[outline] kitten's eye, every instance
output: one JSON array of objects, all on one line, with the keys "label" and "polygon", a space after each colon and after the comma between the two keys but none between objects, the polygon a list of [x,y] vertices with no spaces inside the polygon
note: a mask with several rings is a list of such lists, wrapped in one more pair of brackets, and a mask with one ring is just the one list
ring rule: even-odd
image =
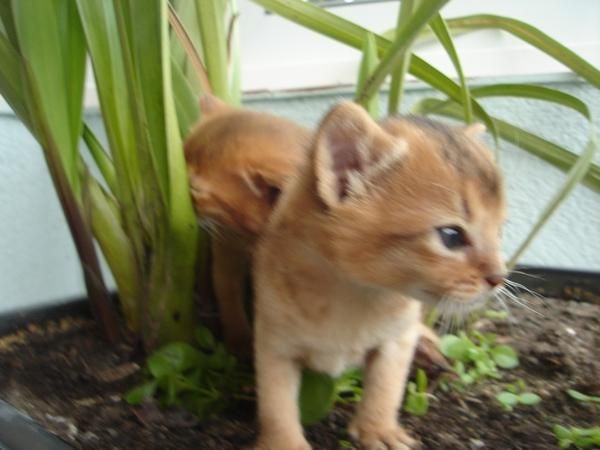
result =
[{"label": "kitten's eye", "polygon": [[440,227],[436,229],[439,235],[442,242],[448,249],[453,250],[469,245],[469,242],[466,236],[465,232],[461,227],[457,226],[447,226],[445,227]]}]

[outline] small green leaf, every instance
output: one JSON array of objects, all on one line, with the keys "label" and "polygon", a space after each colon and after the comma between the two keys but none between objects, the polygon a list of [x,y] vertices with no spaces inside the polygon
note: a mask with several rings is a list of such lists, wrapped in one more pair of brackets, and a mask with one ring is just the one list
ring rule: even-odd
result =
[{"label": "small green leaf", "polygon": [[328,375],[310,370],[304,370],[302,376],[302,382],[299,397],[299,404],[301,415],[301,420],[304,425],[308,425],[317,421],[324,417],[332,408],[335,398],[335,382],[333,378]]},{"label": "small green leaf", "polygon": [[469,385],[475,382],[475,378],[472,373],[465,373],[467,374],[462,374],[460,377],[461,381],[466,385]]},{"label": "small green leaf", "polygon": [[470,348],[468,348],[467,352],[468,358],[472,361],[479,362],[483,362],[487,356],[485,352],[481,349],[474,346]]},{"label": "small green leaf", "polygon": [[200,363],[203,358],[201,353],[188,344],[180,342],[175,342],[163,346],[148,358],[147,365],[150,372],[156,379],[172,373],[180,373]]},{"label": "small green leaf", "polygon": [[518,355],[514,349],[506,345],[500,345],[493,348],[491,352],[493,358],[497,365],[502,368],[506,369],[510,369],[518,366],[519,364]]},{"label": "small green leaf", "polygon": [[429,404],[429,400],[427,394],[415,392],[416,393],[408,393],[404,406],[404,410],[409,413],[416,416],[424,416],[428,411]]},{"label": "small green leaf", "polygon": [[208,328],[204,327],[198,327],[195,331],[195,337],[196,341],[201,347],[206,349],[211,350],[215,348],[215,339],[213,335]]},{"label": "small green leaf", "polygon": [[484,312],[485,317],[492,320],[503,320],[507,319],[508,315],[508,311],[502,311],[488,310]]},{"label": "small green leaf", "polygon": [[443,335],[440,341],[440,349],[443,355],[451,359],[465,362],[469,360],[468,353],[471,346],[468,341],[464,339],[454,335]]},{"label": "small green leaf", "polygon": [[132,405],[138,405],[142,403],[147,399],[151,398],[154,394],[156,390],[157,385],[157,381],[151,381],[143,384],[132,389],[126,393],[125,398],[126,402]]},{"label": "small green leaf", "polygon": [[530,392],[526,392],[519,395],[519,403],[523,404],[524,405],[535,405],[541,402],[541,397],[538,395],[534,393]]},{"label": "small green leaf", "polygon": [[496,396],[496,399],[502,404],[505,409],[510,410],[519,403],[519,397],[516,395],[512,393],[505,391],[503,391]]},{"label": "small green leaf", "polygon": [[584,394],[578,391],[572,389],[568,389],[567,392],[571,397],[579,401],[585,402],[589,402],[600,403],[600,397],[598,396],[592,396]]},{"label": "small green leaf", "polygon": [[569,437],[570,436],[570,432],[569,431],[566,427],[559,425],[554,425],[553,430],[553,432],[557,438],[561,439],[565,439]]},{"label": "small green leaf", "polygon": [[417,371],[416,376],[416,381],[417,391],[421,393],[425,393],[427,390],[427,376],[424,370],[419,368]]}]

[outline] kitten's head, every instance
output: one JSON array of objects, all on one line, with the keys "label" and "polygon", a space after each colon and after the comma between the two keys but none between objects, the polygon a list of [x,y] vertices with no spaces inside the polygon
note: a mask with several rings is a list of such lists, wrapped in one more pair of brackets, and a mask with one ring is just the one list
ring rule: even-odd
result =
[{"label": "kitten's head", "polygon": [[329,257],[340,269],[363,283],[397,290],[421,300],[435,302],[446,298],[458,305],[472,305],[491,290],[503,282],[506,270],[500,251],[500,236],[505,210],[502,180],[493,160],[491,152],[478,141],[477,136],[484,128],[480,125],[458,128],[421,118],[392,118],[380,123],[374,122],[363,109],[348,101],[337,106],[324,118],[316,135],[312,156],[312,171],[315,191],[320,203],[324,222],[323,245]]},{"label": "kitten's head", "polygon": [[269,114],[233,108],[208,94],[201,99],[202,119],[191,132],[184,146],[191,192],[198,218],[248,236],[259,234],[268,218],[283,185],[288,178],[295,173],[297,167],[303,159],[308,138],[308,131],[287,120]]}]

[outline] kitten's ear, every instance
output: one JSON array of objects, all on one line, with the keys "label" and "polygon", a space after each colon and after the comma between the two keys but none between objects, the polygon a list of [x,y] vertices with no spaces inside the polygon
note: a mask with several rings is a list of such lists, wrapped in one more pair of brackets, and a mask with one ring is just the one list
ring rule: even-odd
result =
[{"label": "kitten's ear", "polygon": [[469,138],[476,139],[480,138],[486,131],[486,127],[484,124],[480,123],[473,123],[463,127],[463,130],[464,134],[468,136]]},{"label": "kitten's ear", "polygon": [[274,206],[279,197],[283,183],[283,178],[274,176],[272,174],[260,172],[257,172],[251,173],[244,173],[243,176],[244,181],[250,190],[258,197],[266,201],[269,205]]},{"label": "kitten's ear", "polygon": [[344,102],[335,107],[322,121],[317,133],[314,165],[316,174],[318,194],[327,205],[332,207],[342,202],[347,198],[367,194],[369,185],[378,174],[388,169],[403,158],[408,147],[404,140],[389,135],[371,118],[363,108],[353,102]]},{"label": "kitten's ear", "polygon": [[205,94],[201,96],[199,103],[202,116],[207,116],[221,112],[231,109],[232,108],[223,101],[217,97],[211,94]]}]

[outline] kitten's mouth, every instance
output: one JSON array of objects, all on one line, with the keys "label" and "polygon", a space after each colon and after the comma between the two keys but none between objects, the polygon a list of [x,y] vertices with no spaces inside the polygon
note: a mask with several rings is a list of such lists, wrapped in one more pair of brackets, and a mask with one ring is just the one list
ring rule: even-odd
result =
[{"label": "kitten's mouth", "polygon": [[414,298],[422,302],[440,309],[459,309],[463,312],[468,313],[481,307],[495,296],[496,289],[469,294],[449,291],[445,293],[441,293],[425,288],[421,289],[417,288],[410,291],[409,295]]},{"label": "kitten's mouth", "polygon": [[494,296],[494,292],[492,290],[483,292],[473,296],[466,296],[447,295],[440,298],[437,304],[437,307],[443,315],[454,316],[465,316],[474,311],[481,308],[491,300]]}]

